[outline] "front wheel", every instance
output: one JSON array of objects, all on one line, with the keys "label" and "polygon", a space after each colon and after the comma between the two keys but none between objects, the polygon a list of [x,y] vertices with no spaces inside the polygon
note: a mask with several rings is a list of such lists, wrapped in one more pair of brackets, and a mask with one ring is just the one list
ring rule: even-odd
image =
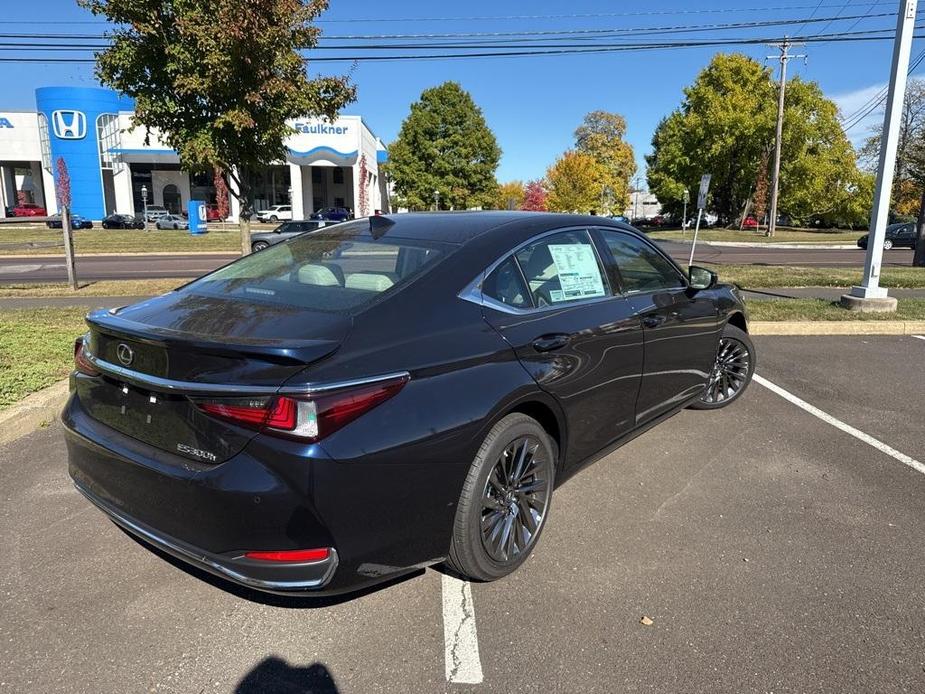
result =
[{"label": "front wheel", "polygon": [[278,221],[278,217],[274,215],[270,217],[270,221],[273,223],[279,222]]},{"label": "front wheel", "polygon": [[509,575],[527,559],[538,540],[548,515],[555,478],[557,452],[555,444],[537,421],[523,414],[513,413],[503,418],[491,429],[475,457],[464,484],[457,509],[447,565],[469,580],[490,581]]},{"label": "front wheel", "polygon": [[883,249],[886,250],[890,250],[893,246],[893,241],[889,239],[885,239],[883,243]]},{"label": "front wheel", "polygon": [[261,251],[269,246],[268,242],[261,241],[253,243],[252,248],[253,252]]},{"label": "front wheel", "polygon": [[741,396],[752,379],[756,362],[754,345],[747,333],[735,326],[727,324],[720,339],[715,359],[706,388],[700,398],[690,406],[695,409],[718,409],[728,405]]}]

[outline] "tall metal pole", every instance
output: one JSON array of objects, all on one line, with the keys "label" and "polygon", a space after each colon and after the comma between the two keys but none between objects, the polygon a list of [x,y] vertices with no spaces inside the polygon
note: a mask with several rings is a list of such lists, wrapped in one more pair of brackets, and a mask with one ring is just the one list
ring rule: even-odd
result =
[{"label": "tall metal pole", "polygon": [[[789,50],[794,44],[785,38],[783,42],[771,45],[772,47],[779,48],[781,52],[779,58],[780,66],[779,92],[775,142],[775,151],[772,175],[772,184],[770,214],[768,229],[766,235],[770,237],[774,235],[776,227],[779,185],[779,178],[781,158],[782,133],[785,99],[787,64],[791,58],[806,57],[802,55],[790,55]],[[768,56],[769,60],[777,56]]]},{"label": "tall metal pole", "polygon": [[879,282],[885,232],[888,220],[889,208],[901,122],[914,25],[916,17],[916,0],[900,0],[892,60],[890,81],[881,137],[880,153],[874,200],[871,217],[862,285],[852,287],[848,296],[842,299],[845,306],[854,307],[858,302],[850,302],[851,297],[862,299],[887,299],[887,289],[879,287]]}]

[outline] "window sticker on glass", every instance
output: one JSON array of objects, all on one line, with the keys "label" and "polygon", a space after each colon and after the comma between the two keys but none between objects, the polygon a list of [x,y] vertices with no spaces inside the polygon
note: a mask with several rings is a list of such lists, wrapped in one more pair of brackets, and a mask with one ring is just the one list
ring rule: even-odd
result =
[{"label": "window sticker on glass", "polygon": [[550,244],[548,248],[557,270],[561,291],[550,291],[550,301],[555,302],[604,296],[606,292],[598,263],[593,248],[588,244]]}]

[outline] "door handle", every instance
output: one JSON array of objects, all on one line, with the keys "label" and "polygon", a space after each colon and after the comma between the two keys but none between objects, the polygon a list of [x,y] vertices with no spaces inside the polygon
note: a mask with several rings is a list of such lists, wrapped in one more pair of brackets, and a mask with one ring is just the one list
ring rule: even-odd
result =
[{"label": "door handle", "polygon": [[642,322],[644,327],[649,328],[655,328],[665,322],[666,318],[663,314],[656,314],[643,317]]},{"label": "door handle", "polygon": [[567,334],[551,334],[549,335],[544,335],[535,339],[532,343],[533,348],[538,352],[546,352],[560,349],[568,345],[571,337]]}]

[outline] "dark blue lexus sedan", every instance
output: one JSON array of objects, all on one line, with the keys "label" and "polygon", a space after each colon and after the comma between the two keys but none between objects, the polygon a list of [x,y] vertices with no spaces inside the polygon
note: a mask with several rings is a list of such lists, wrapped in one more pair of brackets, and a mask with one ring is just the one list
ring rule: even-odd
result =
[{"label": "dark blue lexus sedan", "polygon": [[64,411],[70,473],[78,489],[125,530],[179,558],[237,583],[275,593],[348,591],[442,561],[470,580],[496,580],[517,568],[533,550],[549,515],[554,488],[586,463],[684,407],[719,408],[739,398],[752,377],[756,359],[740,297],[705,268],[683,271],[655,245],[628,226],[605,218],[534,213],[483,212],[396,215],[357,220],[303,235],[239,260],[166,294],[128,307],[88,315],[89,332],[76,341],[70,397]]}]

